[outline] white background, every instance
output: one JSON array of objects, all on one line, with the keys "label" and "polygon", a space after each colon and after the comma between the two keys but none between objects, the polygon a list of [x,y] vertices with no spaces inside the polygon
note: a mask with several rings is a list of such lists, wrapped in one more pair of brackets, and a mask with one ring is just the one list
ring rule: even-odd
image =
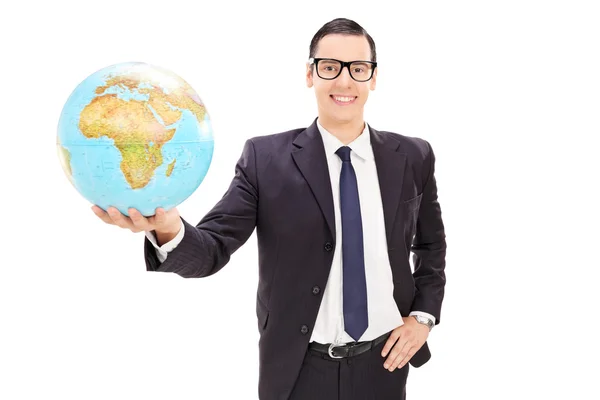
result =
[{"label": "white background", "polygon": [[380,65],[378,85],[367,103],[366,118],[375,128],[428,139],[436,152],[439,194],[447,235],[447,290],[440,325],[429,335],[433,358],[421,369],[411,369],[408,384],[409,399],[599,399],[597,380],[600,330],[598,324],[599,218],[597,190],[600,89],[600,14],[596,1],[495,1],[343,2],[303,1],[290,5],[284,2],[123,1],[4,2],[0,9],[1,73],[1,154],[0,399],[256,399],[258,375],[258,334],[255,313],[257,253],[254,234],[219,274],[206,279],[187,280],[173,274],[146,272],[143,257],[143,236],[102,224],[66,179],[56,156],[56,126],[64,103],[75,86],[96,70],[119,62],[142,61],[166,67],[189,81],[206,104],[215,128],[216,147],[211,170],[199,189],[179,208],[186,220],[195,223],[223,196],[246,138],[307,126],[317,114],[313,91],[305,87],[304,72],[310,38],[326,22],[341,15],[358,21],[375,39]]}]

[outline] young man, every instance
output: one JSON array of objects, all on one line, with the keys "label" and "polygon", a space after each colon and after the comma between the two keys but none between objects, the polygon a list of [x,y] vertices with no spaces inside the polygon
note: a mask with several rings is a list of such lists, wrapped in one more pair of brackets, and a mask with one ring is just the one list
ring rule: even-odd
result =
[{"label": "young man", "polygon": [[[339,18],[324,25],[312,39],[306,74],[307,85],[315,91],[319,116],[309,127],[247,140],[228,192],[195,227],[182,219],[175,208],[146,219],[133,209],[128,219],[111,207],[106,214],[96,206],[93,211],[106,222],[146,234],[145,247],[146,266],[149,271],[173,272],[187,278],[208,276],[219,271],[256,228],[259,248],[259,281],[257,299],[260,357],[259,395],[261,400],[404,399],[409,363],[419,367],[431,357],[426,341],[432,327],[439,322],[445,283],[446,243],[434,172],[435,158],[430,144],[424,140],[373,129],[363,120],[363,110],[370,91],[375,89],[377,75],[375,43],[356,22]],[[414,274],[409,263],[410,251],[414,252]]]}]

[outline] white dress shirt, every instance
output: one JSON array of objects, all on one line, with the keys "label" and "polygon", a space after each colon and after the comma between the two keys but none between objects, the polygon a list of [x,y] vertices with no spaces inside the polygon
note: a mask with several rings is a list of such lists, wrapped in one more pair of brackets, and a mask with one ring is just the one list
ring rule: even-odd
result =
[{"label": "white dress shirt", "polygon": [[[357,180],[363,229],[365,273],[367,286],[368,327],[358,341],[372,340],[383,334],[392,330],[403,324],[403,320],[393,297],[394,287],[391,268],[388,256],[383,209],[378,177],[367,123],[363,131],[353,142],[347,144],[351,149],[351,161],[355,171]],[[335,153],[344,144],[322,127],[317,119],[317,125],[323,139],[333,194],[336,232],[334,255],[328,281],[323,293],[323,297],[310,341],[322,343],[346,343],[355,341],[343,329],[343,302],[342,236],[339,185],[342,161]],[[145,234],[156,248],[159,261],[164,262],[168,253],[178,245],[183,237],[184,231],[182,221],[182,227],[175,239],[159,247],[154,236],[150,231]],[[435,318],[430,314],[414,310],[410,315],[422,315],[435,322]]]}]

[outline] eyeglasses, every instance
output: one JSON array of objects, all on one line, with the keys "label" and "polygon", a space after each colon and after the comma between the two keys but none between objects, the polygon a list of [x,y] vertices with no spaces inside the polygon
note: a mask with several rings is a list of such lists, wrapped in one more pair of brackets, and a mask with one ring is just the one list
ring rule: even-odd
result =
[{"label": "eyeglasses", "polygon": [[354,61],[346,62],[334,59],[326,58],[310,58],[309,63],[315,65],[315,68],[319,77],[326,80],[333,80],[339,76],[344,67],[347,67],[351,77],[356,81],[361,82],[369,81],[372,77],[377,64],[376,62],[368,61]]}]

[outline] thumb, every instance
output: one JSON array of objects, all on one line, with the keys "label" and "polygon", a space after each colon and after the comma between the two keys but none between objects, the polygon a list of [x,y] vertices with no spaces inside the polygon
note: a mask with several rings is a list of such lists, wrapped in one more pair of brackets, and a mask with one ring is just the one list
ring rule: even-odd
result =
[{"label": "thumb", "polygon": [[154,215],[152,223],[156,230],[169,231],[174,231],[179,230],[181,222],[178,210],[174,208],[167,211],[163,208],[157,208]]},{"label": "thumb", "polygon": [[164,226],[166,221],[166,213],[164,209],[165,208],[157,208],[152,222],[156,229]]}]

